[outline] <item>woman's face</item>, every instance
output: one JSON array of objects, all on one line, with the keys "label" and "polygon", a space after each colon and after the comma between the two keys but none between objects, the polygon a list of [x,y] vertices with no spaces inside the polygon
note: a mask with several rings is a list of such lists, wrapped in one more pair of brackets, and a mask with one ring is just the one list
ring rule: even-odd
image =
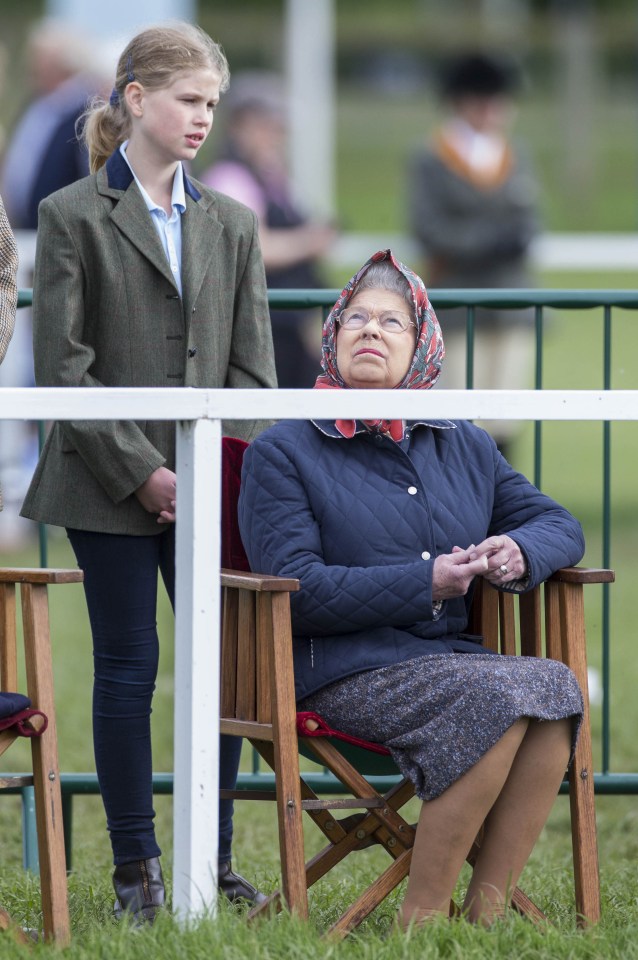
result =
[{"label": "woman's face", "polygon": [[234,122],[231,128],[232,137],[242,155],[258,169],[267,173],[271,171],[277,172],[285,167],[287,133],[283,117],[272,111],[255,109],[247,111]]},{"label": "woman's face", "polygon": [[503,95],[468,95],[457,100],[456,105],[456,112],[477,132],[486,134],[503,135],[512,123],[516,112],[513,102],[507,97]]},{"label": "woman's face", "polygon": [[401,382],[409,370],[416,344],[416,328],[413,323],[403,332],[387,332],[380,327],[378,318],[381,313],[392,311],[412,317],[413,312],[404,298],[397,293],[381,289],[365,289],[351,298],[346,309],[363,308],[370,314],[370,320],[363,328],[353,330],[339,326],[336,341],[336,356],[339,372],[347,386],[358,389],[393,388]]}]

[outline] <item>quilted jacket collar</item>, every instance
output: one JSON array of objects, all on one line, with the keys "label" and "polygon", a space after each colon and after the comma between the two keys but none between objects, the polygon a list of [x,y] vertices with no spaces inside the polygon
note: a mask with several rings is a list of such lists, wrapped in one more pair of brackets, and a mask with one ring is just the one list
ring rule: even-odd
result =
[{"label": "quilted jacket collar", "polygon": [[[435,429],[456,429],[456,424],[450,420],[408,420],[406,423],[406,433],[410,433],[415,427],[429,427]],[[346,439],[338,429],[334,420],[312,420],[313,425],[322,433],[327,436],[337,439]],[[369,433],[370,431],[361,420],[356,420],[355,435],[361,433]]]}]

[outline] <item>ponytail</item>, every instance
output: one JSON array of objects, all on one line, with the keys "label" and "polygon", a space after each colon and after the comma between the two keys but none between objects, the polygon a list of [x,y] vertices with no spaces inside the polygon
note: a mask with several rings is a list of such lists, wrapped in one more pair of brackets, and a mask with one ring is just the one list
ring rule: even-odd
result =
[{"label": "ponytail", "polygon": [[97,97],[78,121],[79,136],[84,142],[88,151],[90,172],[95,173],[104,165],[109,157],[128,136],[130,131],[130,119],[118,99],[116,103],[107,102]]}]

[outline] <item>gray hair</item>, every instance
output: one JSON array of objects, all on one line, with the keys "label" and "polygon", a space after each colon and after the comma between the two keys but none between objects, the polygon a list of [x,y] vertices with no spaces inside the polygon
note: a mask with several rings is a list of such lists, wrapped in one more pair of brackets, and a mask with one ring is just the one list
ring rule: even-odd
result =
[{"label": "gray hair", "polygon": [[403,298],[410,308],[410,313],[415,313],[414,301],[410,285],[405,276],[401,273],[388,261],[382,261],[371,265],[357,285],[353,292],[353,296],[367,289],[383,289],[397,294]]}]

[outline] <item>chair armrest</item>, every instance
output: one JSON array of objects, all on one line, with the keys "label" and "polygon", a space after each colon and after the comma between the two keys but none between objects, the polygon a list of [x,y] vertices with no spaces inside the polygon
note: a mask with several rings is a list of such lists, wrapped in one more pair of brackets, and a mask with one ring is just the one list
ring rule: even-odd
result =
[{"label": "chair armrest", "polygon": [[573,567],[568,567],[557,570],[548,580],[552,581],[587,584],[594,583],[609,583],[615,581],[615,571],[601,568]]},{"label": "chair armrest", "polygon": [[0,583],[21,583],[44,584],[67,583],[82,582],[84,578],[83,571],[78,569],[34,568],[0,568]]},{"label": "chair armrest", "polygon": [[280,577],[271,575],[222,569],[221,574],[221,586],[249,590],[255,592],[297,592],[300,588],[300,583],[298,579]]}]

